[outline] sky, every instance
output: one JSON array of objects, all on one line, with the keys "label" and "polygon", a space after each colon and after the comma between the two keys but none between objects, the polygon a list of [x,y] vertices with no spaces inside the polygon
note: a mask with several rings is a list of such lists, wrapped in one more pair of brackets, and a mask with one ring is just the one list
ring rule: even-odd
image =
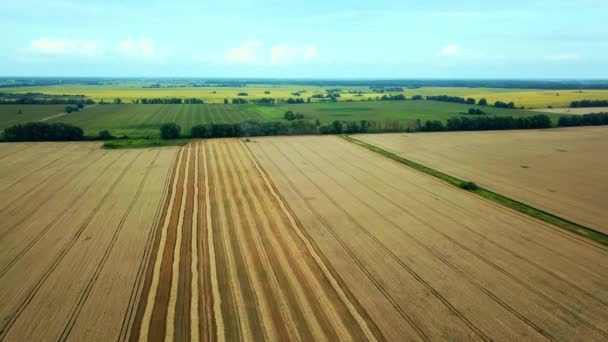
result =
[{"label": "sky", "polygon": [[2,33],[0,55],[0,76],[214,77],[313,78],[608,78],[608,0],[514,0],[506,1],[484,0],[378,0],[288,1],[270,0],[172,1],[136,0],[9,0],[0,2],[0,29]]}]

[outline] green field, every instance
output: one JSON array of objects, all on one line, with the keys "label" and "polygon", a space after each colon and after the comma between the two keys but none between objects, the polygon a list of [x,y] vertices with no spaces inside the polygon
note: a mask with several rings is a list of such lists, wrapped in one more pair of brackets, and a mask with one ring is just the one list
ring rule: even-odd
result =
[{"label": "green field", "polygon": [[[65,105],[0,105],[0,129],[20,123],[36,121],[64,112]],[[21,114],[17,113],[21,110]]]},{"label": "green field", "polygon": [[[372,120],[382,123],[396,120],[406,125],[414,123],[418,118],[423,122],[429,120],[445,120],[463,113],[473,106],[443,102],[427,101],[371,101],[369,102],[347,102],[265,106],[253,105],[225,105],[221,104],[185,105],[136,105],[132,104],[112,105],[98,105],[73,113],[51,119],[47,122],[64,122],[73,124],[83,128],[86,136],[96,136],[100,130],[108,129],[114,136],[145,137],[158,137],[160,124],[167,122],[177,122],[182,128],[182,133],[188,135],[192,126],[207,123],[237,123],[249,120],[265,121],[274,120],[283,120],[283,113],[288,110],[304,114],[306,119],[318,120],[324,125],[333,121]],[[490,115],[523,116],[535,115],[539,113],[515,109],[499,109],[491,107],[480,107]],[[50,113],[54,110],[62,111],[62,106],[37,105],[38,113]],[[47,115],[31,118],[27,116],[7,113],[6,117],[11,115],[19,117],[10,123],[35,121]],[[559,114],[550,114],[555,123]],[[9,120],[2,120],[5,125]]]},{"label": "green field", "polygon": [[[241,87],[202,87],[180,86],[157,88],[146,88],[150,83],[122,83],[109,85],[93,85],[73,84],[46,86],[3,88],[2,92],[18,93],[35,92],[58,95],[68,94],[73,95],[85,95],[96,101],[112,102],[114,98],[120,98],[127,103],[134,99],[147,98],[168,98],[172,97],[187,98],[201,98],[207,103],[223,103],[224,99],[236,98],[238,93],[242,92],[249,93],[245,98],[249,100],[264,97],[272,97],[276,99],[297,98],[291,93],[302,92],[300,97],[307,98],[315,94],[321,94],[334,87],[327,86],[323,87],[306,85],[249,85]],[[608,99],[608,90],[555,90],[488,88],[446,87],[425,87],[421,88],[404,89],[403,94],[407,96],[420,95],[445,95],[476,98],[474,99],[486,98],[491,104],[496,101],[513,102],[519,107],[523,106],[527,108],[567,107],[572,101],[587,99],[594,100]],[[365,101],[370,98],[374,99],[384,94],[374,92],[367,86],[337,86],[343,91],[338,101]],[[362,91],[362,96],[347,93],[350,91]],[[394,95],[400,92],[386,92]]]}]

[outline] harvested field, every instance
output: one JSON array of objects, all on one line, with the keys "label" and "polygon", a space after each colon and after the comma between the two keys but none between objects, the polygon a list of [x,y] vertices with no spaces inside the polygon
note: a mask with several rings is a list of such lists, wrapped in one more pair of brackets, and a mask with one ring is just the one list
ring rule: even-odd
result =
[{"label": "harvested field", "polygon": [[0,340],[15,341],[71,340],[75,341],[116,340],[124,335],[125,324],[141,271],[142,260],[149,251],[149,239],[163,195],[171,166],[175,159],[176,148],[121,151],[101,151],[99,143],[25,143],[21,144],[0,144],[0,187],[2,195],[0,206],[0,327]]},{"label": "harvested field", "polygon": [[0,211],[0,341],[193,340],[349,341],[380,340],[607,340],[608,331],[608,249],[496,205],[336,137],[259,138],[248,144],[235,139],[196,141],[180,148],[101,151],[97,143],[32,143],[0,145],[0,189],[3,196]]},{"label": "harvested field", "polygon": [[603,157],[608,149],[608,127],[579,127],[553,130],[524,131],[463,132],[410,134],[361,135],[356,138],[411,160],[461,179],[473,181],[486,188],[537,208],[608,234],[608,183],[605,178],[608,173],[608,158]]},{"label": "harvested field", "polygon": [[335,269],[337,278],[352,294],[387,340],[606,340],[608,336],[608,249],[458,189],[336,137],[258,138],[247,145],[274,182],[282,197],[294,212],[298,222],[322,255]]},{"label": "harvested field", "polygon": [[533,111],[546,113],[563,114],[581,115],[593,113],[597,113],[608,112],[608,107],[586,107],[582,108],[557,108],[537,109]]},{"label": "harvested field", "polygon": [[375,326],[334,276],[333,270],[318,254],[266,177],[239,140],[216,140],[192,143],[181,150],[173,180],[156,237],[155,246],[147,271],[141,300],[135,314],[130,339],[221,340],[372,340],[380,336]]}]

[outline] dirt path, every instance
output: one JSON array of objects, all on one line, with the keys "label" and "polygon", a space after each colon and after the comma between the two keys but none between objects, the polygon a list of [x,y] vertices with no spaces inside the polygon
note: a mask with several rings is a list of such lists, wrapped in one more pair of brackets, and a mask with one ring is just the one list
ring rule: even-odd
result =
[{"label": "dirt path", "polygon": [[[60,113],[52,116],[41,119],[38,121],[44,122],[42,121],[47,121],[55,118],[67,115],[72,113],[63,112],[65,113]],[[92,104],[94,105],[85,106],[82,110],[96,106],[98,105],[96,104]]]}]

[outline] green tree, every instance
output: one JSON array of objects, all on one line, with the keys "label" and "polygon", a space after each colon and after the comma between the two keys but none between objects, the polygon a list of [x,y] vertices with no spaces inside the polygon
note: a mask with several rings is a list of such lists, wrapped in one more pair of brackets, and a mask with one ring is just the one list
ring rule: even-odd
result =
[{"label": "green tree", "polygon": [[111,134],[109,130],[101,130],[98,134],[98,138],[101,140],[108,140],[116,138]]},{"label": "green tree", "polygon": [[478,103],[479,105],[484,106],[488,105],[487,99],[483,98],[481,98]]},{"label": "green tree", "polygon": [[163,139],[175,139],[180,137],[180,134],[181,128],[178,124],[173,122],[168,122],[170,123],[165,123],[161,125],[160,130],[162,140]]}]

